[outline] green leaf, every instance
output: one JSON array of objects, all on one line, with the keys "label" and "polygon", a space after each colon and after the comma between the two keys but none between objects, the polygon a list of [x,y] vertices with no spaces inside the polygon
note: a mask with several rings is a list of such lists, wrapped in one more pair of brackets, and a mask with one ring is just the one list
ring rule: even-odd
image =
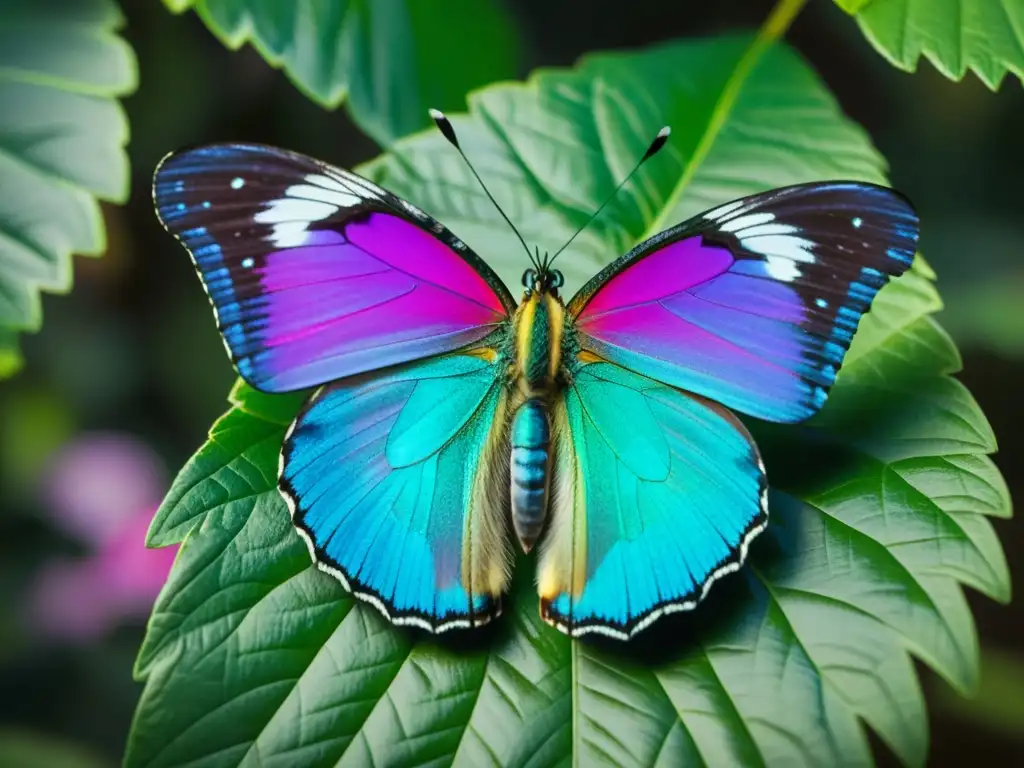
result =
[{"label": "green leaf", "polygon": [[20,365],[16,331],[37,331],[41,324],[39,291],[66,292],[72,283],[71,254],[97,255],[106,250],[104,228],[98,200],[124,202],[129,192],[128,160],[124,151],[129,129],[117,97],[132,92],[136,83],[135,59],[129,46],[114,33],[124,20],[112,0],[57,0],[43,4],[32,0],[3,0],[0,4],[0,377],[12,374]]},{"label": "green leaf", "polygon": [[[153,543],[184,541],[175,567],[154,611],[135,672],[146,683],[128,743],[127,766],[281,764],[638,765],[862,765],[872,762],[865,722],[907,766],[925,763],[928,723],[911,656],[919,658],[964,692],[978,683],[978,640],[961,590],[964,583],[1003,601],[1010,597],[1006,561],[986,518],[1011,514],[1006,488],[986,454],[996,449],[991,431],[970,394],[950,376],[960,366],[956,349],[930,315],[942,305],[921,259],[911,272],[884,289],[865,321],[827,407],[814,422],[796,427],[754,423],[772,484],[771,525],[753,546],[749,566],[717,586],[696,612],[664,619],[629,644],[573,641],[539,622],[531,558],[519,562],[506,616],[484,630],[432,638],[393,627],[314,568],[275,488],[278,446],[299,403],[236,388],[231,409],[179,477],[153,523]],[[744,194],[795,182],[834,177],[884,181],[884,162],[800,58],[789,49],[729,37],[588,58],[573,70],[546,70],[523,84],[504,84],[474,94],[468,114],[452,116],[462,144],[528,241],[552,249],[568,237],[635,161],[660,125],[673,125],[672,141],[560,262],[572,289],[621,252],[660,227]],[[432,131],[406,139],[362,170],[446,222],[514,286],[524,263],[518,244],[455,153]]]},{"label": "green leaf", "polygon": [[1024,357],[1024,314],[1020,310],[1024,297],[1024,272],[1018,267],[1007,268],[991,267],[975,280],[966,279],[956,287],[955,301],[951,301],[943,314],[943,321],[961,345],[988,350],[1009,359],[1019,359]]},{"label": "green leaf", "polygon": [[51,735],[45,735],[14,729],[0,729],[0,765],[22,768],[105,768],[110,764],[83,746],[62,741]]},{"label": "green leaf", "polygon": [[353,120],[383,147],[429,124],[428,109],[463,110],[467,91],[516,74],[515,34],[500,0],[305,0],[298,2],[269,3],[256,0],[164,0],[169,9],[177,13],[193,7],[210,30],[232,51],[250,42],[272,66],[282,68],[298,88],[311,99],[330,109],[347,100]]},{"label": "green leaf", "polygon": [[1016,0],[929,0],[923,3],[912,0],[834,0],[844,11],[855,16],[862,31],[874,47],[895,66],[907,71],[914,71],[922,55],[932,62],[941,73],[952,80],[961,80],[969,68],[992,90],[997,90],[1007,71],[1024,80],[1024,4]]}]

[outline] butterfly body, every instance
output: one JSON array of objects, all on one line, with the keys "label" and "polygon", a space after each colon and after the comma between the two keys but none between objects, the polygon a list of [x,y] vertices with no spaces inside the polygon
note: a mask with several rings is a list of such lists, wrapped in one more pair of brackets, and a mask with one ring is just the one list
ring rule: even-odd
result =
[{"label": "butterfly body", "polygon": [[[514,563],[513,540],[525,551],[535,550],[541,616],[572,636],[595,632],[626,640],[667,613],[695,608],[717,579],[741,567],[751,542],[767,526],[767,479],[755,443],[733,410],[783,424],[803,420],[822,408],[862,315],[886,281],[909,268],[916,250],[918,220],[907,200],[890,189],[857,182],[820,182],[771,190],[720,206],[640,243],[563,302],[561,275],[537,255],[519,303],[486,263],[438,221],[364,178],[296,153],[260,145],[226,144],[184,151],[165,157],[154,178],[154,196],[161,221],[188,249],[216,312],[218,326],[237,371],[251,385],[270,394],[317,387],[284,436],[278,486],[314,562],[393,622],[436,632],[482,625],[499,614]],[[434,117],[456,147],[450,123]],[[662,132],[645,159],[668,137]]]},{"label": "butterfly body", "polygon": [[516,407],[509,432],[511,465],[510,469],[512,525],[524,552],[529,552],[541,533],[547,516],[552,467],[551,408],[560,396],[571,374],[565,363],[573,354],[574,334],[557,288],[563,281],[558,271],[536,273],[530,269],[524,276],[526,291],[513,319],[513,360],[509,368],[509,386],[514,390]]}]

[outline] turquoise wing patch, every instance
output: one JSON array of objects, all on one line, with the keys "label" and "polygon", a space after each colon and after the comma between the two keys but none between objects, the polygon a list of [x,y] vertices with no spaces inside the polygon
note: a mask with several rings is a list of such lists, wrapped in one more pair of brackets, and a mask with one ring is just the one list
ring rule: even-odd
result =
[{"label": "turquoise wing patch", "polygon": [[542,618],[575,637],[592,631],[626,640],[665,614],[694,608],[715,580],[741,566],[751,540],[767,526],[766,481],[759,454],[747,430],[728,409],[605,362],[582,365],[555,411],[555,486],[549,526],[537,565]]},{"label": "turquoise wing patch", "polygon": [[279,487],[317,566],[338,578],[356,596],[372,604],[393,623],[416,626],[434,632],[484,624],[500,612],[500,597],[507,587],[512,557],[507,530],[507,465],[505,398],[493,349],[450,355],[347,379],[325,386],[315,393],[289,429],[282,451]]}]

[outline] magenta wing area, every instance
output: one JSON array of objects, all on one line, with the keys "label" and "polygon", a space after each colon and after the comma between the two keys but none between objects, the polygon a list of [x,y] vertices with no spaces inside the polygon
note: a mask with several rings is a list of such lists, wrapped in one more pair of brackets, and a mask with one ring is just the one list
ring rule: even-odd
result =
[{"label": "magenta wing area", "polygon": [[906,199],[890,189],[857,182],[826,182],[784,188],[729,203],[648,240],[600,273],[569,303],[582,347],[605,359],[662,382],[704,396],[749,415],[776,422],[798,422],[812,415],[822,407],[861,319],[883,284],[911,267],[918,239],[918,218]]},{"label": "magenta wing area", "polygon": [[159,218],[189,251],[216,312],[219,329],[239,373],[250,385],[269,393],[297,390],[356,374],[459,349],[487,337],[505,321],[515,302],[493,272],[460,241],[432,218],[365,179],[296,153],[258,145],[229,144],[203,147],[171,155],[158,168],[153,187]]}]

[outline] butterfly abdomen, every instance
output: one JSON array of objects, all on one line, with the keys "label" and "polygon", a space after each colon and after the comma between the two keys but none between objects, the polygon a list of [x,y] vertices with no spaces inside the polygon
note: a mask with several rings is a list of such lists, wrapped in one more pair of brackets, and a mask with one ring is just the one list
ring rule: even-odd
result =
[{"label": "butterfly abdomen", "polygon": [[529,552],[539,536],[546,520],[550,472],[550,427],[546,405],[540,399],[528,399],[519,407],[513,419],[511,430],[511,510],[514,529],[524,552]]}]

